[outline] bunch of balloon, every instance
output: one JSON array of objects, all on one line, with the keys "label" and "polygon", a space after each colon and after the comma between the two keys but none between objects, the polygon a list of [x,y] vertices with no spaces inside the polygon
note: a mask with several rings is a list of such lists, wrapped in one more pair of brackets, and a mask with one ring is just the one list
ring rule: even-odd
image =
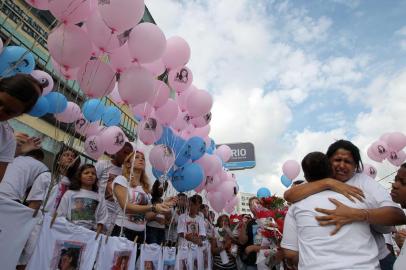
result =
[{"label": "bunch of balloon", "polygon": [[[367,156],[372,160],[381,163],[386,160],[394,166],[398,167],[402,165],[406,160],[406,154],[404,150],[406,146],[406,135],[401,132],[390,132],[384,134],[376,141],[371,144],[367,151]],[[373,167],[366,170],[364,168],[364,172],[374,178],[374,176],[371,172],[375,171],[376,174],[376,169]],[[371,171],[368,174],[368,170]]]}]

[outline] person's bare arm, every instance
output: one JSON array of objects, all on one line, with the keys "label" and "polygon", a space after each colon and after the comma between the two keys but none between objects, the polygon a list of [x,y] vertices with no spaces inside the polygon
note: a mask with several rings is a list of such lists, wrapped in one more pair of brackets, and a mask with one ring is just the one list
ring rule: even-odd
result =
[{"label": "person's bare arm", "polygon": [[364,196],[363,191],[356,187],[346,184],[334,179],[330,178],[320,180],[295,186],[285,191],[284,196],[285,200],[291,203],[294,203],[310,196],[317,193],[321,192],[325,190],[332,190],[337,192],[345,196],[352,201],[355,199],[362,201]]},{"label": "person's bare arm", "polygon": [[6,171],[8,164],[7,162],[0,162],[0,184],[2,180]]},{"label": "person's bare arm", "polygon": [[28,207],[34,209],[34,210],[38,210],[40,207],[42,203],[42,201],[29,201]]},{"label": "person's bare arm", "polygon": [[330,201],[336,205],[336,209],[330,210],[319,208],[314,209],[321,213],[325,214],[325,216],[320,216],[316,217],[320,225],[324,226],[329,225],[335,225],[336,227],[332,234],[334,234],[344,225],[353,222],[365,221],[371,224],[383,225],[388,226],[395,225],[406,224],[406,217],[404,213],[401,208],[387,206],[373,209],[363,209],[351,208],[340,202],[335,199],[330,198]]},{"label": "person's bare arm", "polygon": [[245,245],[248,241],[248,236],[246,232],[247,224],[248,223],[244,222],[241,227],[239,234],[239,239],[238,237],[239,242],[241,245]]},{"label": "person's bare arm", "polygon": [[297,269],[298,264],[299,260],[299,253],[296,251],[291,250],[287,249],[283,249],[284,258],[288,261],[287,262],[288,266],[293,267],[295,269]]}]

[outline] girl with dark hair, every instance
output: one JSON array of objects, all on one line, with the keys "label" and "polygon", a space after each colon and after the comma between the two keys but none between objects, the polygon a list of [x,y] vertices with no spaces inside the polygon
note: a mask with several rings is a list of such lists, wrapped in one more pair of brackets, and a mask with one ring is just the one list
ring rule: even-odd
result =
[{"label": "girl with dark hair", "polygon": [[[159,245],[165,241],[165,226],[166,222],[169,217],[162,214],[150,213],[146,227],[146,243],[149,244],[155,243]],[[152,186],[151,195],[151,203],[162,203],[163,201],[162,197],[168,186],[167,182],[162,183],[157,179]]]},{"label": "girl with dark hair", "polygon": [[97,230],[97,232],[101,232],[105,223],[106,223],[108,217],[106,204],[104,198],[99,195],[97,186],[98,186],[95,167],[89,163],[81,166],[72,181],[68,191],[63,196],[57,211],[59,216],[64,216],[68,220],[75,224],[85,227],[91,230]]},{"label": "girl with dark hair", "polygon": [[16,140],[14,137],[13,130],[7,121],[31,110],[42,93],[42,88],[39,82],[30,75],[22,74],[18,74],[14,76],[5,78],[0,78],[0,183],[7,168],[8,163],[12,162],[14,158],[16,149]]}]

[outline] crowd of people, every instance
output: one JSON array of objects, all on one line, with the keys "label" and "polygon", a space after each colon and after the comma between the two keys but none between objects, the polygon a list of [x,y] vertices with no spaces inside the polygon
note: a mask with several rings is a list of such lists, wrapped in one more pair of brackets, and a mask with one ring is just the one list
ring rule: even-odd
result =
[{"label": "crowd of people", "polygon": [[[176,247],[178,257],[176,267],[182,269],[368,269],[396,270],[406,269],[406,251],[403,247],[406,230],[398,230],[393,226],[406,224],[406,217],[402,207],[406,208],[406,163],[398,169],[390,193],[377,182],[362,173],[362,162],[359,149],[350,141],[339,140],[330,145],[326,153],[312,152],[305,156],[302,163],[305,181],[299,181],[285,192],[286,203],[283,208],[287,210],[283,228],[278,231],[278,226],[264,226],[260,213],[266,208],[259,198],[253,197],[249,200],[251,215],[231,215],[214,213],[199,194],[178,193],[175,197],[166,196],[168,183],[157,178],[152,184],[145,171],[146,164],[144,152],[128,143],[108,160],[100,160],[93,164],[83,164],[77,151],[64,144],[56,155],[51,169],[43,163],[44,153],[40,147],[40,140],[21,133],[14,133],[7,121],[29,110],[41,93],[41,86],[28,75],[17,75],[0,81],[0,198],[32,209],[34,216],[43,216],[31,230],[22,250],[14,250],[20,256],[16,269],[25,269],[32,259],[34,251],[40,248],[38,241],[46,216],[52,217],[51,226],[59,218],[64,218],[71,223],[107,237],[123,237],[137,244],[136,258],[141,258],[142,244]],[[78,269],[77,256],[73,248],[64,248],[61,253],[55,269]],[[259,232],[260,228],[280,233],[280,239],[272,235],[271,240]],[[120,265],[128,264],[128,258],[120,257]],[[118,265],[114,269],[128,269]]]}]

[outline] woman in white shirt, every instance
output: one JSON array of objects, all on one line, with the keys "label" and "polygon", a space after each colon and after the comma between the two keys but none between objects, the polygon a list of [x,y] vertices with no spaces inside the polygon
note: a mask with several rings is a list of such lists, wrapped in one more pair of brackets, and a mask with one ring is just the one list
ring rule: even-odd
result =
[{"label": "woman in white shirt", "polygon": [[120,207],[115,221],[115,225],[112,232],[112,236],[117,236],[122,235],[132,241],[137,237],[137,242],[143,244],[146,225],[146,212],[164,213],[169,211],[176,201],[172,198],[162,203],[155,204],[151,204],[149,190],[150,190],[148,177],[145,172],[145,158],[142,152],[137,151],[132,153],[124,160],[122,172],[123,175],[117,176],[113,182],[113,194]]}]

